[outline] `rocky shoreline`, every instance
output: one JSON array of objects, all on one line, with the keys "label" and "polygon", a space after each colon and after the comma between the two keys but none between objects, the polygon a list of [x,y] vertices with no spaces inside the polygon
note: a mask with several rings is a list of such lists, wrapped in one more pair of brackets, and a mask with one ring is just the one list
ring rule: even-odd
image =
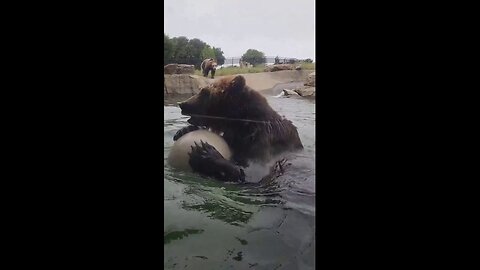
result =
[{"label": "rocky shoreline", "polygon": [[[291,90],[297,90],[300,96],[314,96],[315,92],[315,72],[312,70],[282,70],[284,71],[255,73],[237,74],[244,76],[247,82],[247,85],[260,92],[265,93],[277,85],[292,82],[304,82],[305,87],[301,87],[298,89],[293,89]],[[225,76],[219,76],[213,79],[191,74],[176,74],[172,72],[174,74],[164,74],[164,96],[170,96],[180,94],[194,94],[198,93],[199,88],[209,84],[215,80]]]},{"label": "rocky shoreline", "polygon": [[307,77],[306,81],[303,86],[290,89],[285,88],[281,94],[288,97],[291,96],[297,96],[309,98],[315,98],[316,87],[315,86],[315,72],[313,72]]}]

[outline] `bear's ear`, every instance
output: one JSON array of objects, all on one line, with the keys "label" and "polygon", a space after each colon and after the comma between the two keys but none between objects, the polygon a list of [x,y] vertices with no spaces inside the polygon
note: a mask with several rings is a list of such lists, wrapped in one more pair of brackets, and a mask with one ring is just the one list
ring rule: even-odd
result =
[{"label": "bear's ear", "polygon": [[245,86],[246,82],[244,77],[240,75],[236,75],[230,82],[230,85],[231,89],[236,90],[242,90]]}]

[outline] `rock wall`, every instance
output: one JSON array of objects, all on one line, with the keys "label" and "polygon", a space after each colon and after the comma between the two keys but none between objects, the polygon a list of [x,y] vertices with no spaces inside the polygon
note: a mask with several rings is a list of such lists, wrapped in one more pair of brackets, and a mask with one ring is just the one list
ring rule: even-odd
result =
[{"label": "rock wall", "polygon": [[179,64],[168,64],[164,66],[164,74],[194,74],[194,67],[193,65]]},{"label": "rock wall", "polygon": [[306,98],[311,98],[315,99],[316,94],[315,79],[315,72],[312,72],[306,77],[305,81],[302,86],[296,87],[292,89],[288,89],[284,88],[283,91],[283,96],[287,97],[294,96],[298,96]]},{"label": "rock wall", "polygon": [[[245,77],[247,85],[258,91],[262,91],[271,89],[278,84],[292,82],[306,82],[308,75],[312,73],[312,70],[283,70],[285,71],[269,72],[258,73],[238,74]],[[171,74],[173,75],[164,74],[164,93],[169,94],[193,94],[198,93],[199,87],[203,87],[224,76],[216,76],[215,79],[206,78],[198,75],[178,74]]]},{"label": "rock wall", "polygon": [[315,86],[315,72],[313,72],[307,76],[306,81],[304,85],[307,86]]},{"label": "rock wall", "polygon": [[180,74],[176,74],[170,75],[164,74],[164,94],[194,94],[199,92],[199,88],[207,85],[214,80],[200,76],[194,75]]}]

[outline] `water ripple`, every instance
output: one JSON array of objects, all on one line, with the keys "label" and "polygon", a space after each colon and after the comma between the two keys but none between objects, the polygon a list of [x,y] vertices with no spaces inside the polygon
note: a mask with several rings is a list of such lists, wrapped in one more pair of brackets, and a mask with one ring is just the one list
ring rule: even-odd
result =
[{"label": "water ripple", "polygon": [[[167,163],[168,154],[173,144],[173,136],[177,130],[187,125],[188,117],[180,114],[180,109],[176,106],[164,106],[164,225],[165,265],[185,263],[186,269],[211,269],[212,264],[221,269],[248,269],[252,264],[262,269],[281,264],[290,266],[295,265],[304,265],[308,269],[313,269],[313,246],[315,207],[315,110],[314,102],[301,99],[268,97],[268,102],[280,115],[284,115],[296,125],[305,148],[303,151],[289,156],[288,160],[292,165],[288,167],[284,174],[271,183],[251,183],[245,184],[225,183],[188,172],[181,172],[170,167]],[[176,104],[176,100],[165,101],[165,105]]]}]

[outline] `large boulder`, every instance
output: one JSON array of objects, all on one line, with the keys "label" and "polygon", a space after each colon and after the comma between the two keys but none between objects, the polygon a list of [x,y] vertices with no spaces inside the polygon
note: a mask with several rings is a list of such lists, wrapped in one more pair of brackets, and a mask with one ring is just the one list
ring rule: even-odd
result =
[{"label": "large boulder", "polygon": [[296,91],[295,89],[283,89],[283,94],[284,96],[288,96],[292,95],[297,96],[299,95]]},{"label": "large boulder", "polygon": [[164,66],[164,74],[194,74],[194,65],[178,64],[168,64]]},{"label": "large boulder", "polygon": [[304,85],[307,86],[313,86],[314,88],[315,84],[315,72],[310,73],[307,77],[306,80],[306,81]]},{"label": "large boulder", "polygon": [[303,87],[301,88],[293,90],[299,95],[303,97],[315,97],[315,87]]},{"label": "large boulder", "polygon": [[195,75],[179,74],[175,74],[171,75],[164,75],[165,78],[164,83],[164,91],[169,94],[195,94],[199,92],[199,88],[206,86],[214,80],[204,77]]},{"label": "large boulder", "polygon": [[290,64],[274,64],[276,65],[267,66],[265,69],[266,72],[272,72],[284,70],[294,70],[295,68],[295,66]]}]

